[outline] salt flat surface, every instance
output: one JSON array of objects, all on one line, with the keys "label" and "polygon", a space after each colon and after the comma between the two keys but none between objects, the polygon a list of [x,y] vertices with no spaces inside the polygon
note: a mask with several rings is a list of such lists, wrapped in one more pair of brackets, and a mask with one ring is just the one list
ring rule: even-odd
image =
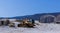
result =
[{"label": "salt flat surface", "polygon": [[52,24],[44,23],[40,23],[40,24],[35,26],[35,28],[25,28],[21,27],[17,28],[6,26],[0,26],[0,33],[60,33],[60,24],[56,24],[50,23]]}]

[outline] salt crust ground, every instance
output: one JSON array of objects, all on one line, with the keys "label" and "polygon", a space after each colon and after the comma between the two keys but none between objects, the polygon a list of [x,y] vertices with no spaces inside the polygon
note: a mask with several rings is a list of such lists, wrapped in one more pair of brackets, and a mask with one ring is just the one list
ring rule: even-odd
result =
[{"label": "salt crust ground", "polygon": [[60,33],[60,24],[56,24],[52,23],[48,24],[49,23],[40,23],[40,24],[35,26],[35,28],[23,28],[21,27],[17,28],[6,26],[0,26],[0,33]]}]

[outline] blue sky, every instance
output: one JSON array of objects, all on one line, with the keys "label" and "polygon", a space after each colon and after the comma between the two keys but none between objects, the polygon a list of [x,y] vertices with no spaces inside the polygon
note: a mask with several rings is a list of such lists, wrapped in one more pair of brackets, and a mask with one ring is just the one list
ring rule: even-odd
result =
[{"label": "blue sky", "polygon": [[30,15],[38,13],[49,13],[56,12],[60,12],[60,0],[0,0],[0,17],[10,17],[17,16]]}]

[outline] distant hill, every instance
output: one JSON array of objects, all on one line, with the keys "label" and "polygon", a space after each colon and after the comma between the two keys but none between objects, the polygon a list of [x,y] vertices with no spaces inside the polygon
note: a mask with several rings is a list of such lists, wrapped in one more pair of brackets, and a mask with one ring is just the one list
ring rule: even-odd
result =
[{"label": "distant hill", "polygon": [[[40,20],[40,17],[43,15],[52,15],[56,16],[60,14],[60,12],[56,12],[58,13],[48,13],[36,14],[32,15],[20,16],[13,17],[9,17],[9,19],[23,19],[27,18],[36,20]],[[1,17],[4,18],[6,17]]]},{"label": "distant hill", "polygon": [[27,18],[37,20],[39,20],[42,15],[52,15],[56,16],[60,14],[60,12],[56,12],[58,13],[47,13],[37,14],[31,15],[21,16],[11,17],[13,20],[13,18],[18,19],[23,19]]}]

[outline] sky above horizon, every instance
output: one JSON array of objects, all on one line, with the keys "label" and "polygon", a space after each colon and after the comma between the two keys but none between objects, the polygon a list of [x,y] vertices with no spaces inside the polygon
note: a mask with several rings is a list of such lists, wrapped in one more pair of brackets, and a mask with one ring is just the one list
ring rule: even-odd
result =
[{"label": "sky above horizon", "polygon": [[40,13],[47,13],[60,12],[60,0],[0,0],[0,17],[10,17],[19,16],[30,15]]}]

